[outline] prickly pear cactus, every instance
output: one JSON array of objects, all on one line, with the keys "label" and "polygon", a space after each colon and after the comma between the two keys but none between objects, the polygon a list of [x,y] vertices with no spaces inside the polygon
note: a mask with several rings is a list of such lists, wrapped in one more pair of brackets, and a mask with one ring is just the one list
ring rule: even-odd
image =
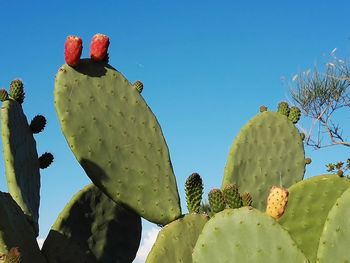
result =
[{"label": "prickly pear cactus", "polygon": [[21,255],[21,263],[46,263],[45,259],[40,252],[32,226],[28,222],[23,212],[16,202],[13,199],[10,194],[0,192],[0,253],[3,257],[4,260],[8,260],[14,258],[12,254],[11,249],[15,248],[19,248]]},{"label": "prickly pear cactus", "polygon": [[181,214],[178,191],[167,146],[160,127],[155,117],[140,94],[126,78],[116,70],[104,62],[96,62],[89,59],[83,59],[74,69],[66,64],[59,69],[55,83],[55,105],[62,130],[69,145],[77,159],[93,182],[111,198],[115,201],[123,203],[151,222],[164,225],[178,218]]},{"label": "prickly pear cactus", "polygon": [[60,214],[51,229],[43,245],[42,252],[50,263],[59,263],[63,262],[70,263],[80,262],[103,263],[111,263],[113,262],[128,263],[132,262],[136,255],[139,245],[141,237],[141,218],[133,212],[114,202],[99,190],[99,189],[92,184],[87,186],[75,195]]},{"label": "prickly pear cactus", "polygon": [[241,192],[249,192],[254,200],[254,207],[263,211],[266,207],[266,202],[269,191],[272,185],[280,185],[286,188],[303,179],[306,164],[305,160],[303,143],[299,131],[288,117],[278,112],[263,111],[248,122],[241,130],[234,142],[230,151],[224,173],[222,188],[231,183],[237,185]]},{"label": "prickly pear cactus", "polygon": [[210,206],[211,210],[213,213],[217,213],[225,209],[226,205],[226,204],[222,191],[219,189],[212,189],[208,194],[208,199]]},{"label": "prickly pear cactus", "polygon": [[350,186],[350,180],[346,178],[342,178],[336,175],[319,175],[300,182],[294,185],[289,188],[288,204],[283,216],[279,219],[279,223],[287,230],[303,252],[311,262],[315,262],[321,234],[322,234],[328,214],[336,201]]},{"label": "prickly pear cactus", "polygon": [[201,214],[192,213],[186,215],[182,218],[176,220],[162,228],[158,235],[157,239],[152,248],[147,258],[146,263],[165,263],[192,262],[192,251],[196,243],[197,239],[208,219],[207,215]]},{"label": "prickly pear cactus", "polygon": [[241,262],[278,263],[282,262],[299,263],[306,263],[307,259],[299,249],[294,242],[287,231],[282,228],[276,221],[264,213],[250,207],[244,207],[237,209],[226,209],[212,217],[204,227],[201,234],[199,236],[192,255],[193,263],[233,262]]},{"label": "prickly pear cactus", "polygon": [[322,234],[320,240],[319,247],[317,253],[317,258],[316,262],[324,263],[333,262],[350,262],[350,255],[348,246],[350,242],[350,225],[349,221],[350,215],[350,188],[348,188],[337,200],[329,212],[326,220],[324,226]]},{"label": "prickly pear cactus", "polygon": [[36,146],[36,142],[20,103],[12,98],[9,98],[2,103],[1,112],[1,119],[2,137],[5,168],[8,190],[11,195],[22,209],[34,228],[37,236],[39,230],[38,221],[39,215],[40,193],[40,166]]},{"label": "prickly pear cactus", "polygon": [[243,207],[242,198],[240,194],[236,185],[232,184],[227,184],[222,191],[225,202],[228,207],[233,209],[236,208],[240,208],[242,205]]}]

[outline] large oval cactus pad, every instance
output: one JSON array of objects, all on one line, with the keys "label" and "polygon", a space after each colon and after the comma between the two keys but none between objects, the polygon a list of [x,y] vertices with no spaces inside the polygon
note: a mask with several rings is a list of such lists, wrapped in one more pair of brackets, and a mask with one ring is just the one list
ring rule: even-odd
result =
[{"label": "large oval cactus pad", "polygon": [[32,226],[28,222],[25,215],[21,209],[18,205],[13,199],[10,194],[1,192],[0,193],[0,254],[7,254],[11,248],[18,247],[21,254],[21,263],[45,263],[46,261],[40,251]]},{"label": "large oval cactus pad", "polygon": [[263,211],[266,207],[266,201],[270,188],[274,185],[280,185],[286,188],[303,179],[305,171],[305,159],[303,143],[299,131],[287,117],[277,112],[268,112],[266,111],[259,114],[252,119],[241,129],[232,146],[230,151],[224,173],[222,187],[230,183],[236,184],[241,192],[249,192],[252,196],[253,202],[253,206]]},{"label": "large oval cactus pad", "polygon": [[233,262],[241,262],[278,263],[282,262],[287,263],[306,263],[307,260],[290,236],[288,232],[281,227],[276,221],[264,213],[250,207],[244,207],[237,209],[226,209],[216,214],[208,222],[204,227],[201,234],[199,236],[193,252],[193,263]]},{"label": "large oval cactus pad", "polygon": [[164,225],[178,218],[181,214],[179,196],[167,146],[160,127],[155,117],[137,90],[117,71],[105,63],[97,63],[85,58],[75,69],[65,64],[60,68],[55,80],[55,104],[62,130],[71,149],[91,180],[112,199],[125,204],[149,221]]},{"label": "large oval cactus pad", "polygon": [[279,222],[290,234],[300,248],[311,262],[315,262],[320,239],[329,211],[332,208],[338,197],[342,195],[344,191],[350,187],[350,180],[346,178],[342,178],[336,175],[319,175],[300,182],[290,187],[287,207]]},{"label": "large oval cactus pad", "polygon": [[320,242],[317,254],[317,262],[323,263],[334,262],[350,262],[349,243],[350,245],[350,220],[349,222],[350,214],[350,188],[348,188],[337,200],[331,209],[327,217],[320,240]]},{"label": "large oval cactus pad", "polygon": [[66,206],[60,214],[51,229],[43,245],[42,251],[49,263],[59,263],[63,262],[70,263],[86,262],[97,263],[97,262],[110,263],[115,262],[128,263],[132,262],[136,255],[139,245],[141,237],[141,219],[138,215],[115,202],[108,197],[95,186],[92,184],[87,186],[76,194]]},{"label": "large oval cactus pad", "polygon": [[198,238],[198,237],[209,218],[203,214],[192,213],[186,215],[182,218],[178,219],[163,227],[159,233],[157,239],[152,248],[147,258],[146,263],[165,263],[192,262],[192,252]]},{"label": "large oval cactus pad", "polygon": [[35,140],[28,124],[27,119],[23,111],[21,104],[14,100],[9,99],[3,102],[1,109],[2,138],[5,163],[5,167],[8,190],[11,195],[23,211],[34,228],[37,236],[39,230],[38,224],[40,197],[40,180],[39,163]]}]

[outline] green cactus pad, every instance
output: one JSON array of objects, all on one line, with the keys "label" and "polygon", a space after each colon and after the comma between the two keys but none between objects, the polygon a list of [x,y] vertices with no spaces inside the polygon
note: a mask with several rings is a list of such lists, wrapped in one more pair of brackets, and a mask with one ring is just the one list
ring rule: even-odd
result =
[{"label": "green cactus pad", "polygon": [[0,254],[4,254],[8,255],[12,248],[18,247],[21,254],[21,263],[45,263],[46,261],[42,255],[38,246],[34,232],[31,225],[28,222],[24,214],[21,209],[9,194],[7,193],[0,192],[0,238]]},{"label": "green cactus pad", "polygon": [[39,165],[40,169],[45,169],[51,165],[54,159],[53,155],[50,153],[46,152],[40,156],[39,159]]},{"label": "green cactus pad", "polygon": [[279,222],[289,233],[310,261],[311,262],[315,262],[321,234],[325,225],[327,215],[339,196],[341,196],[344,191],[350,187],[350,180],[346,178],[341,178],[336,175],[320,175],[300,182],[294,185],[289,188],[288,204],[283,216],[280,218]]},{"label": "green cactus pad", "polygon": [[298,248],[286,230],[285,230],[273,219],[258,210],[248,207],[243,207],[238,209],[226,209],[212,217],[204,227],[197,241],[192,255],[193,263],[233,262],[241,262],[278,263],[282,262],[287,263],[304,263],[308,261],[303,254]]},{"label": "green cactus pad", "polygon": [[226,185],[232,183],[237,185],[241,192],[249,192],[254,200],[254,207],[263,211],[266,207],[266,202],[269,191],[272,185],[280,185],[281,182],[283,187],[288,187],[302,179],[305,171],[305,164],[304,147],[298,131],[294,125],[290,122],[286,116],[276,112],[262,112],[256,116],[243,127],[233,143],[230,151],[225,169],[222,188]]},{"label": "green cactus pad", "polygon": [[230,208],[234,209],[235,208],[241,208],[239,207],[243,206],[242,199],[238,190],[237,186],[233,184],[227,184],[222,191],[226,205]]},{"label": "green cactus pad", "polygon": [[139,245],[141,237],[141,218],[136,214],[110,199],[91,183],[76,194],[66,206],[60,214],[51,229],[43,245],[42,252],[50,263],[59,263],[63,262],[67,263],[80,262],[96,263],[100,262],[106,263],[123,262],[128,263],[132,262],[136,255]]},{"label": "green cactus pad", "polygon": [[217,213],[225,209],[226,205],[224,197],[222,191],[219,189],[212,189],[208,194],[208,198],[211,210],[213,213]]},{"label": "green cactus pad", "polygon": [[317,262],[323,263],[334,262],[350,262],[349,244],[350,242],[350,224],[349,220],[350,216],[350,188],[348,188],[337,200],[331,209],[327,217],[320,240],[320,242],[317,254]]},{"label": "green cactus pad", "polygon": [[202,179],[198,173],[192,173],[187,179],[185,183],[185,190],[187,206],[189,213],[194,212],[198,213],[199,211],[203,193],[203,184]]},{"label": "green cactus pad", "polygon": [[162,228],[158,235],[157,239],[152,248],[147,258],[146,263],[175,263],[184,262],[182,263],[192,262],[192,251],[196,243],[198,237],[207,221],[208,221],[208,217],[202,214],[191,213],[169,224]]},{"label": "green cactus pad", "polygon": [[83,59],[75,69],[64,64],[60,69],[56,77],[55,86],[55,106],[60,122],[62,130],[71,149],[91,180],[114,201],[123,203],[151,222],[164,225],[178,218],[181,214],[179,196],[167,146],[160,127],[155,117],[138,91],[117,71],[107,64],[94,62],[89,59]]},{"label": "green cactus pad", "polygon": [[40,195],[40,177],[38,156],[36,148],[36,142],[29,126],[21,105],[16,101],[12,99],[2,102],[1,115],[3,151],[5,162],[5,168],[8,190],[11,195],[28,217],[35,230],[36,234],[38,234],[38,226]]}]

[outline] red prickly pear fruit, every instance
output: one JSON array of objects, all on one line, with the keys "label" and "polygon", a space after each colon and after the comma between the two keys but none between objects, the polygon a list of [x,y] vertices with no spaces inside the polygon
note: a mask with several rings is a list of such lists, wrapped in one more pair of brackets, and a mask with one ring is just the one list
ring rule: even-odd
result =
[{"label": "red prickly pear fruit", "polygon": [[92,39],[90,47],[90,57],[95,61],[103,61],[107,57],[107,53],[109,45],[109,37],[105,35],[101,34],[95,34]]},{"label": "red prickly pear fruit", "polygon": [[73,67],[77,65],[79,63],[82,52],[82,40],[80,37],[74,36],[68,36],[65,43],[65,51],[64,49],[65,60],[68,65]]}]

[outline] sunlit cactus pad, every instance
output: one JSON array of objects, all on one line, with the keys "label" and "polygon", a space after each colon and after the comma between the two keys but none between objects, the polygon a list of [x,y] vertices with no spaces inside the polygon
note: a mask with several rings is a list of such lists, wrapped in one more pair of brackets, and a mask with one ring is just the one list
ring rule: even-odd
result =
[{"label": "sunlit cactus pad", "polygon": [[349,210],[350,202],[350,188],[348,188],[337,200],[331,209],[327,217],[324,227],[323,232],[320,239],[320,243],[317,254],[317,262],[323,263],[334,262],[350,262],[349,243],[350,245],[350,208]]},{"label": "sunlit cactus pad", "polygon": [[39,208],[40,200],[40,178],[39,163],[35,140],[20,103],[12,99],[8,99],[2,103],[1,114],[2,139],[5,164],[5,168],[8,190],[11,195],[27,216],[27,217],[33,226],[37,235],[39,230],[38,229]]},{"label": "sunlit cactus pad", "polygon": [[344,191],[350,187],[350,180],[346,178],[342,178],[336,175],[332,175],[323,175],[315,176],[291,186],[288,190],[289,191],[288,204],[283,216],[280,218],[279,223],[287,230],[298,245],[311,262],[315,262],[320,238],[329,212],[335,203],[338,197],[342,195]]},{"label": "sunlit cactus pad", "polygon": [[0,237],[0,255],[7,254],[13,248],[18,247],[21,254],[21,263],[46,263],[45,258],[41,254],[36,239],[33,229],[26,219],[26,217],[19,206],[16,203],[11,196],[7,193],[0,192],[0,230],[1,228]]},{"label": "sunlit cactus pad", "polygon": [[201,234],[199,236],[193,252],[193,263],[233,262],[241,262],[278,263],[282,262],[287,263],[305,263],[308,261],[296,245],[286,230],[285,230],[273,219],[264,213],[250,207],[243,207],[238,209],[226,209],[212,217],[204,227]]},{"label": "sunlit cactus pad", "polygon": [[42,251],[49,263],[59,263],[63,262],[70,263],[80,262],[97,263],[113,263],[111,262],[130,263],[135,258],[139,245],[141,237],[141,219],[138,215],[116,203],[101,192],[98,188],[91,184],[87,186],[75,195],[60,214],[51,229],[43,245]]},{"label": "sunlit cactus pad", "polygon": [[203,214],[191,213],[165,226],[159,233],[157,239],[150,252],[147,258],[146,263],[162,263],[160,262],[175,263],[181,262],[185,263],[188,262],[192,262],[192,251],[196,243],[198,237],[209,218]]},{"label": "sunlit cactus pad", "polygon": [[261,210],[265,210],[267,197],[270,189],[273,185],[280,185],[286,188],[299,181],[303,178],[305,171],[305,161],[303,141],[298,130],[288,118],[288,117],[278,112],[263,111],[252,119],[241,129],[232,146],[230,151],[224,173],[224,177],[222,187],[230,183],[236,184],[241,192],[249,192],[254,200],[253,206]]},{"label": "sunlit cactus pad", "polygon": [[84,58],[77,66],[73,68],[65,64],[59,69],[55,83],[55,104],[62,130],[72,151],[92,181],[114,200],[124,203],[146,219],[152,222],[164,225],[178,218],[181,214],[178,191],[167,146],[160,127],[154,115],[140,94],[127,80],[124,76],[110,66],[103,62],[96,62]]}]

